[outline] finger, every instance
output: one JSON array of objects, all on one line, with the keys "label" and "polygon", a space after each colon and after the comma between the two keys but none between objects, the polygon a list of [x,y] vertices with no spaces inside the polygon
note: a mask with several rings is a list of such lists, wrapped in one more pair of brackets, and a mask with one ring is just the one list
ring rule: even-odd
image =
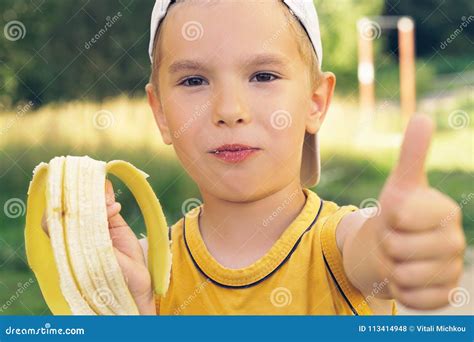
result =
[{"label": "finger", "polygon": [[114,248],[115,249],[130,258],[137,261],[142,261],[145,263],[143,253],[137,239],[132,236],[133,232],[129,231],[123,231],[119,233],[112,233],[115,231],[111,229],[111,237]]},{"label": "finger", "polygon": [[108,206],[107,207],[107,216],[109,219],[113,217],[119,213],[121,209],[121,207],[120,203],[116,202]]},{"label": "finger", "polygon": [[416,289],[410,289],[408,290],[400,289],[392,283],[390,288],[396,299],[409,308],[417,310],[434,310],[446,306],[449,302],[449,296],[451,289],[455,286],[445,286]]},{"label": "finger", "polygon": [[398,162],[393,173],[393,178],[400,186],[405,187],[417,185],[427,184],[426,176],[424,170],[424,165],[428,152],[432,134],[434,129],[433,121],[427,116],[418,114],[413,117],[410,121],[405,132],[404,139],[402,145]]},{"label": "finger", "polygon": [[[137,259],[128,255],[122,251],[114,247],[114,252],[118,262],[120,266],[127,285],[131,291],[132,296],[135,298],[142,296],[145,289],[148,290],[149,286],[147,286],[150,282],[150,276],[146,268],[144,259]],[[139,291],[137,293],[133,292],[133,290]]]},{"label": "finger", "polygon": [[454,258],[450,260],[441,262],[438,260],[408,262],[397,264],[393,267],[392,276],[391,278],[399,289],[424,288],[433,287],[457,283],[462,273],[463,266],[463,262],[461,258]]},{"label": "finger", "polygon": [[399,205],[396,212],[390,215],[388,223],[392,229],[410,232],[418,232],[440,228],[450,227],[453,225],[461,225],[461,212],[458,204],[453,200],[435,189],[427,188],[420,188],[409,193]]},{"label": "finger", "polygon": [[[124,227],[129,228],[127,223],[126,222],[120,214],[120,208],[117,213],[112,216],[108,217],[109,227],[109,229],[115,229],[122,228]],[[112,210],[115,211],[117,210]]]},{"label": "finger", "polygon": [[109,223],[109,229],[114,229],[116,230],[122,228],[129,230],[130,228],[127,223],[120,214],[120,210],[123,208],[119,202],[115,202],[107,207],[107,216]]},{"label": "finger", "polygon": [[109,229],[114,229],[126,227],[124,228],[129,229],[128,225],[120,214],[121,206],[119,202],[115,202],[115,197],[112,184],[110,180],[106,179],[105,188],[106,186],[106,196],[107,210],[107,214],[109,225]]},{"label": "finger", "polygon": [[113,188],[113,186],[110,180],[106,179],[105,183],[106,197],[106,204],[109,205],[113,204],[115,201],[115,196]]},{"label": "finger", "polygon": [[141,257],[143,257],[143,253],[141,247],[135,234],[133,231],[120,214],[117,214],[110,219],[109,220],[109,231],[113,246],[122,252],[130,257],[138,260]]},{"label": "finger", "polygon": [[110,236],[114,246],[124,253],[133,258],[135,258],[140,254],[137,252],[141,252],[141,248],[139,244],[135,234],[120,213],[121,207],[120,203],[116,202],[115,203],[107,207],[108,223]]},{"label": "finger", "polygon": [[449,259],[457,255],[461,255],[462,249],[460,243],[452,241],[446,236],[438,231],[433,231],[421,233],[408,233],[391,231],[382,243],[383,249],[383,253],[395,261],[398,262],[433,259]]}]

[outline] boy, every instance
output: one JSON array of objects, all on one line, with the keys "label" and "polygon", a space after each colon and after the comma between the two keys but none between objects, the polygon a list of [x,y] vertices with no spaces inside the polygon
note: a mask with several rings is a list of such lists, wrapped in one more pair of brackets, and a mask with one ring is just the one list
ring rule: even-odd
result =
[{"label": "boy", "polygon": [[398,162],[380,194],[380,210],[343,206],[321,199],[309,188],[318,182],[320,170],[316,136],[325,118],[335,88],[335,75],[321,71],[322,52],[316,11],[312,1],[271,0],[265,1],[156,1],[152,19],[150,49],[153,72],[145,90],[164,142],[173,146],[183,166],[199,187],[203,200],[203,205],[190,211],[171,228],[173,263],[169,290],[163,298],[154,298],[146,265],[146,240],[139,241],[119,213],[121,205],[114,201],[111,183],[107,182],[109,225],[118,259],[141,314],[396,314],[395,299],[409,307],[417,309],[434,309],[447,305],[450,292],[456,285],[462,272],[462,256],[465,245],[459,206],[452,200],[429,186],[423,168],[433,128],[431,120],[425,116],[415,116],[408,126]]}]

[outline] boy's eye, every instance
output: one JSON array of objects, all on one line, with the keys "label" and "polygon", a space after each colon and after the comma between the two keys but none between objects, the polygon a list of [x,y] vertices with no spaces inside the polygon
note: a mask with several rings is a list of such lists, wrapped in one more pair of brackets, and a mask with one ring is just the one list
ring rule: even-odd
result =
[{"label": "boy's eye", "polygon": [[[181,82],[178,84],[188,87],[195,87],[203,85],[208,85],[208,82],[206,81],[201,77],[193,76],[195,77],[189,77],[185,79]],[[271,73],[264,72],[256,74],[254,77],[252,77],[251,81],[255,79],[258,82],[270,82],[272,81],[281,78]]]},{"label": "boy's eye", "polygon": [[179,83],[179,85],[182,85],[188,87],[194,87],[203,85],[204,82],[208,83],[202,78],[200,77],[190,77],[186,79]]},{"label": "boy's eye", "polygon": [[257,73],[252,79],[252,80],[256,78],[257,82],[269,82],[279,78],[279,77],[273,74],[269,73]]}]

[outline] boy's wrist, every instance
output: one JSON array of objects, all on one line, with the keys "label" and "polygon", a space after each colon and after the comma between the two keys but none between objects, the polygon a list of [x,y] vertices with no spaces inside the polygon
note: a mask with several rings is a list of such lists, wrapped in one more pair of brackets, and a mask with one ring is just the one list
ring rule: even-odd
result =
[{"label": "boy's wrist", "polygon": [[150,291],[146,293],[139,296],[134,296],[134,299],[138,309],[140,315],[157,315],[155,301],[155,297],[152,291]]},{"label": "boy's wrist", "polygon": [[390,299],[391,295],[388,286],[381,286],[377,285],[377,291],[374,291],[374,284],[385,283],[386,272],[383,260],[380,256],[380,245],[377,232],[378,227],[372,218],[368,218],[359,229],[348,234],[347,238],[344,245],[343,260],[345,271],[349,279],[354,286],[359,289],[364,296],[371,296],[383,299]]}]

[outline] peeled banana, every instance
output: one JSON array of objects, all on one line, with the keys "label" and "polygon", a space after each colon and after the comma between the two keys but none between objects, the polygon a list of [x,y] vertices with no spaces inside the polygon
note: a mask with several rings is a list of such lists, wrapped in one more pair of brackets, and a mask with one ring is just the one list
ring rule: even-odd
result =
[{"label": "peeled banana", "polygon": [[[168,227],[160,203],[146,179],[148,175],[127,162],[119,160],[108,162],[98,161],[88,157],[60,156],[52,159],[48,164],[42,162],[34,169],[28,192],[25,238],[25,244],[28,263],[35,274],[46,302],[54,315],[135,315],[139,313],[116,258],[108,229],[105,195],[105,181],[107,173],[113,174],[123,181],[135,197],[145,220],[148,238],[148,267],[151,275],[153,290],[156,295],[164,295],[168,289],[171,266],[171,257]],[[49,232],[49,238],[41,226],[43,211],[46,215]]]}]

